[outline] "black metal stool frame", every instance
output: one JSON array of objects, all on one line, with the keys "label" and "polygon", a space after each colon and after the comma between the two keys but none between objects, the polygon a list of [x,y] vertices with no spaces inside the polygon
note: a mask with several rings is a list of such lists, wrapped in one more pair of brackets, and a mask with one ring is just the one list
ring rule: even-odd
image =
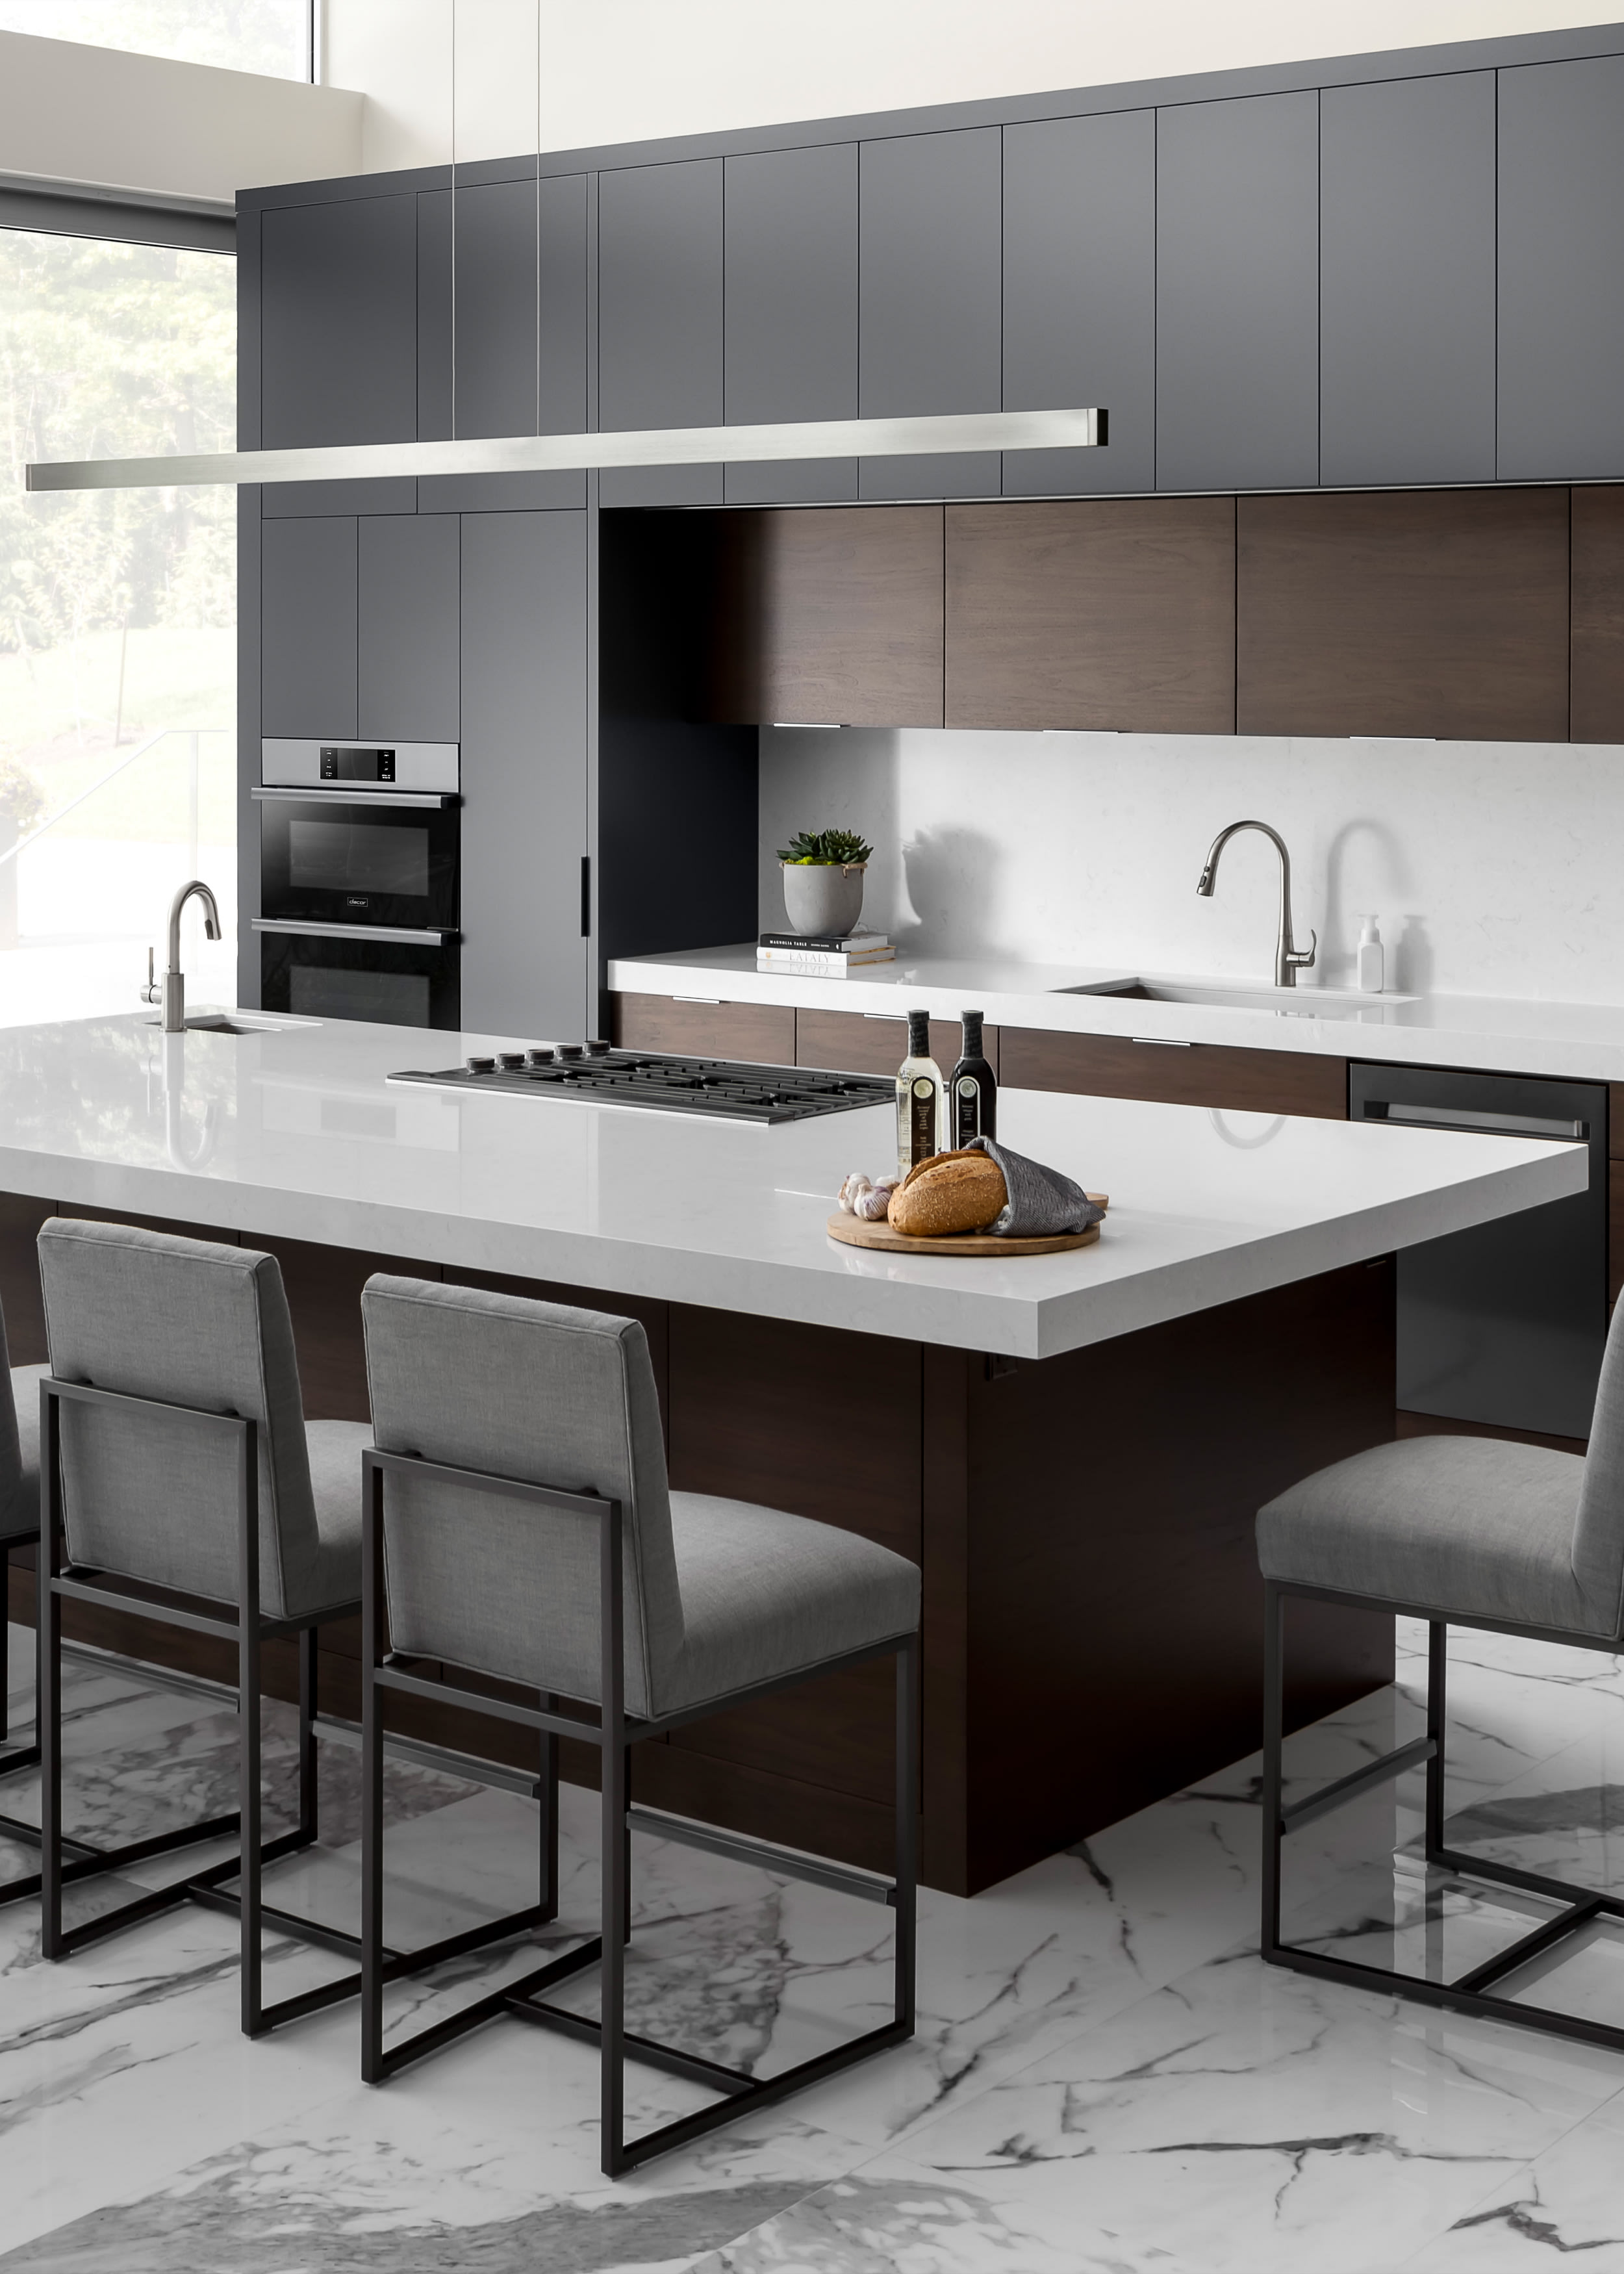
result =
[{"label": "black metal stool frame", "polygon": [[[0,1600],[0,1778],[38,1764],[41,1758],[38,1712],[39,1685],[39,1653],[35,1652],[35,1722],[34,1742],[21,1745],[8,1745],[9,1729],[9,1581],[11,1553],[16,1547],[37,1544],[38,1525],[0,1537],[0,1579],[5,1582],[5,1599]],[[0,1815],[0,1831],[24,1837],[33,1834],[33,1827],[17,1826],[14,1820]],[[0,1890],[0,1903],[11,1899],[10,1883]],[[37,1880],[30,1882],[31,1891],[37,1886]]]},{"label": "black metal stool frame", "polygon": [[[917,1630],[669,1714],[635,1720],[625,1711],[622,1503],[591,1495],[573,1494],[369,1447],[364,1453],[362,2075],[380,2085],[405,2066],[505,2014],[599,2045],[602,2169],[613,2178],[908,2038],[914,2033],[917,1804],[916,1738]],[[463,1706],[538,1732],[554,1764],[557,1737],[569,1736],[598,1747],[601,1758],[601,1932],[565,1954],[385,2051],[382,1991],[392,1972],[383,1954],[383,1705],[388,1692]],[[888,1905],[896,1912],[893,2019],[766,2080],[641,2037],[624,2026],[625,1947],[630,1939],[630,1833],[638,1827]],[[531,1708],[407,1673],[383,1650],[385,1478],[398,1471],[575,1515],[598,1528],[602,1709],[597,1720],[550,1707]],[[835,1670],[893,1654],[897,1660],[896,1852],[891,1879],[630,1805],[631,1747],[665,1732]],[[717,2090],[724,2098],[628,2142],[624,2135],[624,2067],[628,2057]],[[541,1993],[594,1964],[600,1966],[600,2021],[549,2003]]]},{"label": "black metal stool frame", "polygon": [[[1504,2022],[1624,2052],[1624,2029],[1497,1993],[1493,1987],[1597,1919],[1624,1920],[1624,1894],[1609,1894],[1455,1850],[1445,1840],[1447,1629],[1456,1625],[1523,1639],[1620,1654],[1621,1641],[1453,1612],[1442,1618],[1435,1608],[1266,1579],[1263,1820],[1264,1901],[1261,1956],[1270,1964],[1467,2014]],[[1417,1765],[1425,1768],[1424,1857],[1426,1864],[1459,1879],[1476,1879],[1561,1902],[1565,1909],[1452,1983],[1303,1949],[1281,1941],[1282,1848],[1287,1834]],[[1282,1804],[1284,1613],[1292,1598],[1425,1620],[1429,1633],[1426,1734],[1292,1803]]]},{"label": "black metal stool frame", "polygon": [[[359,1969],[267,2007],[262,1998],[262,1927],[354,1959],[361,1950],[360,1939],[263,1902],[263,1866],[313,1844],[318,1835],[316,1738],[318,1628],[360,1608],[351,1601],[306,1617],[271,1619],[260,1615],[257,1423],[252,1420],[48,1378],[41,1381],[41,1512],[37,1584],[41,1821],[39,1828],[0,1818],[0,1831],[41,1843],[41,1873],[0,1890],[4,1901],[38,1889],[41,1896],[41,1950],[47,1960],[60,1960],[115,1932],[188,1901],[238,1916],[241,1931],[241,2019],[244,2034],[253,2037],[357,1994],[362,1984]],[[235,1812],[113,1849],[98,1848],[64,1834],[62,1820],[61,1686],[62,1605],[65,1600],[117,1608],[237,1645],[240,1804]],[[94,1569],[63,1563],[61,1404],[63,1400],[160,1412],[237,1438],[238,1612],[234,1619],[215,1618],[99,1584]],[[262,1836],[260,1671],[263,1643],[292,1637],[299,1643],[298,1822],[293,1829],[267,1842]],[[71,1929],[62,1925],[63,1886],[211,1840],[235,1836],[239,1853],[193,1876],[145,1894]],[[388,1977],[456,1956],[545,1919],[534,1909],[414,1952],[383,1954]]]}]

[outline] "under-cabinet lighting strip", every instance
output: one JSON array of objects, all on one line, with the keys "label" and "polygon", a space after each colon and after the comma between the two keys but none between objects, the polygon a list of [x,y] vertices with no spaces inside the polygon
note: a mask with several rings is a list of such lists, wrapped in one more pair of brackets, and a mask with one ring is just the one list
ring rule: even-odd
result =
[{"label": "under-cabinet lighting strip", "polygon": [[881,457],[1105,446],[1108,413],[1089,408],[477,439],[29,463],[25,484],[30,493],[584,470],[867,456]]}]

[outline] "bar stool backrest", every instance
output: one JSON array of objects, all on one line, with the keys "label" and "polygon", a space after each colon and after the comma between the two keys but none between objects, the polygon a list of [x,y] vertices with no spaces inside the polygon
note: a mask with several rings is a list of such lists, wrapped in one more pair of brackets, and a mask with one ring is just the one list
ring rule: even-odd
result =
[{"label": "bar stool backrest", "polygon": [[1624,1635],[1624,1331],[1620,1328],[1624,1302],[1614,1310],[1600,1372],[1574,1538],[1573,1569],[1583,1590],[1615,1636]]},{"label": "bar stool backrest", "polygon": [[[115,1224],[54,1216],[41,1230],[39,1246],[51,1367],[59,1379],[137,1397],[252,1419],[257,1424],[261,1611],[267,1617],[291,1615],[319,1598],[318,1533],[290,1319],[277,1261],[265,1253]],[[219,1601],[236,1603],[238,1592],[238,1443],[234,1433],[203,1428],[180,1416],[63,1400],[61,1422],[64,1528],[72,1561]]]},{"label": "bar stool backrest", "polygon": [[[368,1282],[362,1299],[374,1436],[380,1449],[573,1493],[594,1493],[624,1508],[625,1696],[629,1712],[646,1716],[667,1690],[681,1649],[682,1628],[660,1418],[646,1337],[640,1321],[496,1292],[380,1275]],[[391,1472],[385,1486],[385,1548],[391,1645],[584,1702],[600,1702],[600,1529],[592,1520],[467,1487],[418,1480]]]},{"label": "bar stool backrest", "polygon": [[37,1487],[32,1479],[25,1480],[15,1400],[10,1379],[11,1363],[4,1314],[0,1311],[0,1540],[37,1527],[40,1514]]}]

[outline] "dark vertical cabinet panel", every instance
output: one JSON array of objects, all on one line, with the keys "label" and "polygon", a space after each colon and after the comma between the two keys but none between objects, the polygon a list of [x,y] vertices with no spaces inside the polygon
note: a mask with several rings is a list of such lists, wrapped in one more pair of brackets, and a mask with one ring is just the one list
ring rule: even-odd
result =
[{"label": "dark vertical cabinet panel", "polygon": [[453,362],[452,310],[453,287],[452,196],[447,191],[420,192],[416,200],[417,289],[417,429],[418,440],[442,440],[453,435]]},{"label": "dark vertical cabinet panel", "polygon": [[1495,75],[1487,72],[1323,90],[1321,94],[1320,480],[1327,484],[1485,481],[1494,476]]},{"label": "dark vertical cabinet panel", "polygon": [[277,737],[354,737],[357,729],[357,521],[350,517],[267,520],[261,524],[262,734]]},{"label": "dark vertical cabinet panel", "polygon": [[[860,407],[864,417],[921,416],[1001,408],[1002,131],[989,127],[865,142],[861,153]],[[859,494],[883,499],[997,494],[1001,476],[997,453],[862,461]]]},{"label": "dark vertical cabinet panel", "polygon": [[1155,117],[1147,109],[1041,122],[1005,129],[1004,141],[1004,409],[1105,407],[1109,413],[1109,446],[1101,450],[1011,453],[1004,457],[1004,493],[1038,495],[1079,491],[1144,491],[1154,486],[1155,260]]},{"label": "dark vertical cabinet panel", "polygon": [[1240,498],[1237,504],[1237,728],[1242,734],[1412,735],[1450,739],[1561,741],[1568,733],[1568,492],[1560,487]]},{"label": "dark vertical cabinet panel", "polygon": [[1297,92],[1167,108],[1157,113],[1157,485],[1171,490],[1313,486],[1318,472],[1318,94]]},{"label": "dark vertical cabinet panel", "polygon": [[[1575,742],[1624,743],[1624,487],[1602,486],[1575,487],[1571,496],[1571,738]],[[1624,1106],[1623,1103],[1613,1124],[1618,1150],[1624,1154]]]},{"label": "dark vertical cabinet panel", "polygon": [[459,519],[454,515],[363,518],[358,522],[357,734],[430,742],[455,742],[459,735]]},{"label": "dark vertical cabinet panel", "polygon": [[417,200],[399,193],[265,211],[262,219],[263,329],[262,373],[264,446],[271,448],[416,440],[417,434]]},{"label": "dark vertical cabinet panel", "polygon": [[461,186],[451,192],[454,304],[453,433],[460,437],[530,434],[538,431],[538,183],[533,179]]},{"label": "dark vertical cabinet panel", "polygon": [[502,512],[467,516],[462,530],[462,1021],[469,1028],[560,1040],[577,1039],[587,1023],[587,945],[581,930],[581,862],[587,850],[587,517],[576,513]]},{"label": "dark vertical cabinet panel", "polygon": [[[855,143],[731,157],[725,162],[725,397],[728,424],[854,418],[858,403],[858,154]],[[857,496],[855,460],[809,460],[773,463],[732,463],[726,470],[726,496],[730,503],[840,501]]]},{"label": "dark vertical cabinet panel", "polygon": [[1507,69],[1499,73],[1499,230],[1498,475],[1504,480],[1624,476],[1624,56]]},{"label": "dark vertical cabinet panel", "polygon": [[[604,431],[719,425],[724,418],[723,336],[723,161],[702,160],[604,171],[599,179],[598,279],[598,415]],[[599,492],[605,505],[720,503],[724,489],[720,466],[606,470]]]}]

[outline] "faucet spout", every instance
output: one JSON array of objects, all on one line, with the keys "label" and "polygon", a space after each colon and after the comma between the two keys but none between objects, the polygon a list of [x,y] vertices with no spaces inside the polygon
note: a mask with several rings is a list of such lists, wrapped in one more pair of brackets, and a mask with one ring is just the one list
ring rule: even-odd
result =
[{"label": "faucet spout", "polygon": [[162,1028],[167,1034],[184,1031],[184,984],[180,965],[180,922],[188,900],[196,895],[203,904],[206,935],[212,941],[222,937],[218,905],[212,889],[200,879],[192,879],[181,887],[175,895],[169,910],[167,940],[168,964],[161,983],[153,982],[150,953],[148,984],[141,992],[141,999],[162,1005]]},{"label": "faucet spout", "polygon": [[1317,950],[1317,932],[1311,927],[1311,946],[1306,952],[1297,949],[1293,937],[1289,853],[1281,835],[1266,822],[1244,818],[1228,825],[1213,841],[1196,887],[1199,896],[1212,898],[1221,856],[1228,841],[1240,831],[1258,831],[1274,845],[1280,860],[1279,909],[1274,979],[1280,988],[1295,987],[1297,970],[1313,967]]}]

